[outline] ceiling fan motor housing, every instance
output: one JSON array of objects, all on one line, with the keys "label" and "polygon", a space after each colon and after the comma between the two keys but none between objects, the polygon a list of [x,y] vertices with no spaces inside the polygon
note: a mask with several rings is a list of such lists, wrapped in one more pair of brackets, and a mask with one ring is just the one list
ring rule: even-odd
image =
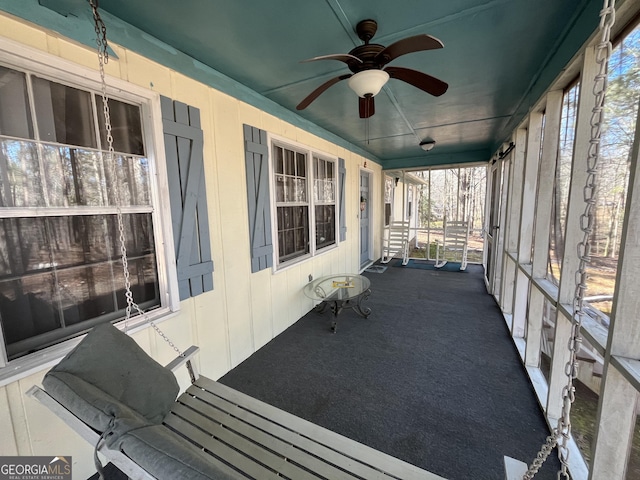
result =
[{"label": "ceiling fan motor housing", "polygon": [[354,74],[364,70],[375,69],[381,69],[384,64],[375,61],[376,56],[386,47],[378,44],[369,44],[369,42],[376,34],[378,26],[376,21],[372,19],[365,19],[358,23],[355,30],[358,36],[365,44],[356,47],[349,52],[352,55],[359,58],[362,62],[353,61],[347,62],[348,67]]},{"label": "ceiling fan motor housing", "polygon": [[349,54],[359,58],[363,62],[360,62],[353,60],[347,62],[347,66],[354,74],[364,70],[375,69],[381,69],[384,63],[380,64],[376,59],[377,55],[385,48],[383,45],[375,44],[365,44],[356,47],[349,52]]}]

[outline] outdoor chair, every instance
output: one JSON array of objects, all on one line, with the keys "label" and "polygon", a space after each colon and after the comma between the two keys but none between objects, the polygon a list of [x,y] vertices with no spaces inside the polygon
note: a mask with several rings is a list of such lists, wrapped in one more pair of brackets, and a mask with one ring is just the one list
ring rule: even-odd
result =
[{"label": "outdoor chair", "polygon": [[388,263],[397,255],[401,255],[402,259],[402,265],[407,265],[409,257],[408,253],[409,241],[409,222],[391,222],[388,228],[387,228],[385,237],[383,241],[383,253],[381,263]]},{"label": "outdoor chair", "polygon": [[443,223],[444,231],[442,242],[436,240],[436,260],[435,269],[441,268],[449,262],[460,262],[460,270],[465,270],[467,266],[467,253],[469,234],[469,223],[465,221],[449,221],[445,218]]}]

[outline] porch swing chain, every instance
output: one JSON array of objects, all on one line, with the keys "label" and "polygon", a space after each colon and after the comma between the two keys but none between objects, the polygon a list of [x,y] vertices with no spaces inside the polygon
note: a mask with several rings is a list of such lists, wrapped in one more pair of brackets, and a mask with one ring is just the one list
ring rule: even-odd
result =
[{"label": "porch swing chain", "polygon": [[584,298],[587,287],[587,265],[590,261],[591,237],[594,220],[593,209],[596,203],[598,165],[603,116],[604,102],[607,84],[607,65],[612,51],[611,30],[615,22],[615,0],[604,0],[604,6],[600,13],[600,25],[601,39],[596,48],[596,62],[599,66],[599,70],[594,79],[593,92],[595,100],[590,123],[591,127],[591,136],[587,159],[587,176],[583,190],[585,209],[580,218],[580,226],[584,238],[577,244],[577,253],[580,261],[576,276],[576,288],[573,302],[572,325],[571,334],[568,346],[570,353],[570,357],[565,367],[567,382],[562,391],[563,403],[561,416],[556,427],[548,437],[522,480],[532,480],[555,446],[558,447],[561,466],[557,474],[557,479],[569,479],[569,455],[568,442],[571,437],[570,411],[575,399],[575,388],[573,384],[578,375],[578,364],[577,355],[583,340],[581,332],[584,313]]},{"label": "porch swing chain", "polygon": [[147,318],[144,312],[134,300],[131,287],[127,256],[126,243],[120,193],[118,186],[116,171],[115,151],[113,145],[112,129],[104,66],[109,62],[108,45],[106,31],[106,27],[98,11],[98,0],[88,0],[92,9],[95,29],[101,84],[104,117],[105,123],[106,138],[108,146],[108,162],[113,186],[112,193],[115,201],[121,258],[125,288],[125,296],[127,304],[125,311],[125,334],[128,330],[128,323],[133,310],[145,318],[158,335],[180,356],[184,358],[184,353],[172,342],[152,320]]}]

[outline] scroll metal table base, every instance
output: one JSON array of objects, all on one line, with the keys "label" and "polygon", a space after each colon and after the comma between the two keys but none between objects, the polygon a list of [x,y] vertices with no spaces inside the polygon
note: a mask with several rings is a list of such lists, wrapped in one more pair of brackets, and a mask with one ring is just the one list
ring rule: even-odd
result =
[{"label": "scroll metal table base", "polygon": [[332,299],[330,298],[323,301],[315,307],[317,312],[322,313],[329,307],[334,315],[331,325],[331,331],[335,334],[337,327],[337,318],[340,312],[344,309],[351,309],[364,318],[368,318],[371,312],[370,308],[362,305],[363,301],[368,299],[371,293],[371,289],[367,289],[355,298],[347,299]]}]

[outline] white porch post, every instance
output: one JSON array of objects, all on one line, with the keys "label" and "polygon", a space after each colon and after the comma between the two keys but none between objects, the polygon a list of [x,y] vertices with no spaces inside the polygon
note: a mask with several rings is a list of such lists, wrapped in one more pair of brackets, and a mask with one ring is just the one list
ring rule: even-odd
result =
[{"label": "white porch post", "polygon": [[[542,279],[546,277],[549,252],[550,222],[553,203],[553,194],[559,143],[563,94],[563,90],[553,90],[546,95],[544,132],[538,184],[538,192],[536,200],[536,209],[534,233],[534,248],[532,262],[532,279]],[[540,290],[533,288],[530,293],[528,319],[528,331],[525,358],[526,366],[540,367],[540,360],[541,340],[543,328],[544,296]]]},{"label": "white porch post", "polygon": [[[533,228],[536,211],[536,195],[538,171],[539,164],[543,115],[539,112],[532,112],[529,116],[529,122],[527,130],[526,151],[525,156],[519,228],[517,263],[523,265],[531,263],[532,253]],[[530,280],[519,267],[517,271],[515,299],[514,303],[512,335],[523,339],[526,335],[527,311]]]}]

